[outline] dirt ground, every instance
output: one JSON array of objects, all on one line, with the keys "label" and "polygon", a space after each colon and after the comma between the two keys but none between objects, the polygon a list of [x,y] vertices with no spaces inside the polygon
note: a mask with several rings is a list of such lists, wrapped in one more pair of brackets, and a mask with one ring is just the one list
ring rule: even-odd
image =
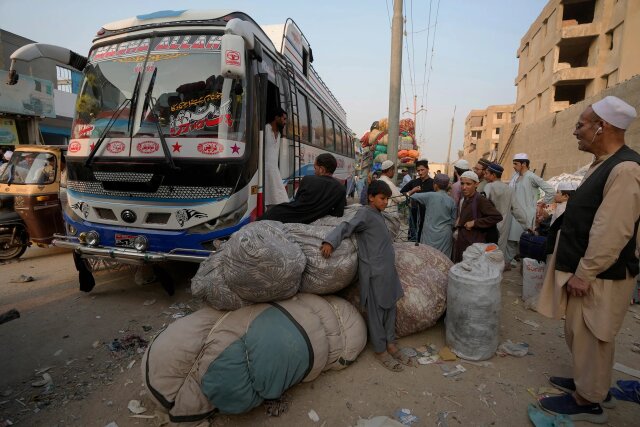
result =
[{"label": "dirt ground", "polygon": [[[135,350],[110,351],[109,345],[117,338],[121,344],[132,334],[148,340],[162,327],[199,306],[188,291],[188,279],[195,271],[195,266],[172,266],[171,271],[179,284],[175,297],[168,297],[157,283],[140,287],[134,283],[131,270],[97,273],[97,286],[89,295],[77,291],[76,273],[70,253],[60,249],[30,249],[21,261],[0,265],[0,313],[16,307],[22,318],[0,325],[0,427],[5,419],[23,426],[104,426],[114,421],[120,426],[160,426],[165,420],[154,406],[143,386],[140,365],[141,354]],[[360,418],[384,415],[391,417],[400,408],[410,409],[419,419],[413,426],[434,426],[447,413],[446,426],[528,426],[527,405],[536,401],[531,392],[547,386],[548,375],[571,376],[569,354],[564,342],[562,322],[548,319],[524,308],[520,299],[521,279],[516,270],[505,274],[502,289],[501,340],[524,341],[530,345],[530,354],[524,357],[494,357],[484,366],[459,361],[446,363],[452,367],[461,362],[467,371],[455,377],[444,377],[442,367],[436,364],[408,368],[399,374],[387,371],[375,362],[371,348],[367,347],[355,364],[342,371],[326,372],[313,382],[297,385],[288,391],[290,404],[287,412],[278,417],[268,417],[261,406],[242,416],[218,416],[210,422],[210,426],[354,426]],[[632,351],[633,343],[640,343],[640,305],[631,306],[617,341],[616,361],[635,369],[640,369],[640,354]],[[608,410],[610,426],[637,426],[640,418],[640,404],[619,401],[616,409]],[[400,340],[400,345],[416,347],[431,343],[440,349],[444,344],[444,328],[441,322],[424,332]],[[139,399],[148,410],[141,415],[151,418],[132,418],[127,406],[131,399]],[[36,386],[44,374],[50,375],[53,384]],[[13,284],[21,275],[33,276],[33,281]],[[635,378],[614,371],[614,380]],[[308,415],[311,409],[317,413],[319,421],[313,422]],[[522,322],[528,320],[538,323],[538,328]]]}]

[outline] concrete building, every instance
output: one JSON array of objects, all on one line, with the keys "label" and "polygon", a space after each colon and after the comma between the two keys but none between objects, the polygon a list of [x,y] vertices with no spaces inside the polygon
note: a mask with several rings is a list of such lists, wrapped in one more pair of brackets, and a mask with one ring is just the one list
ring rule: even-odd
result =
[{"label": "concrete building", "polygon": [[517,88],[516,111],[516,122],[524,126],[537,121],[549,115],[563,110],[574,104],[596,95],[604,90],[632,77],[640,72],[640,57],[637,46],[640,36],[640,0],[551,0],[546,6],[522,39],[517,54],[519,61],[519,70],[515,82]]},{"label": "concrete building", "polygon": [[0,133],[6,138],[0,139],[1,145],[32,144],[39,143],[59,145],[68,143],[77,94],[82,74],[65,65],[49,59],[40,59],[27,63],[20,61],[15,65],[19,76],[18,84],[12,86],[4,84],[11,64],[10,55],[19,48],[34,41],[13,33],[0,29],[0,129]]},{"label": "concrete building", "polygon": [[500,136],[506,126],[514,121],[514,104],[496,105],[490,106],[483,110],[472,110],[465,120],[463,152],[462,155],[471,164],[475,164],[479,158],[485,158],[491,160],[496,160],[499,147]]},{"label": "concrete building", "polygon": [[[507,124],[502,129],[498,143],[498,160],[506,170],[502,179],[509,179],[512,174],[511,160],[514,153],[525,152],[529,154],[532,170],[546,179],[566,172],[570,173],[591,162],[593,156],[578,151],[573,129],[580,113],[589,105],[608,95],[618,96],[640,111],[640,59],[637,46],[640,35],[640,0],[550,0],[522,39],[518,50],[519,70],[515,81],[517,88],[515,122]],[[636,120],[626,132],[626,144],[640,151],[640,120]]]}]

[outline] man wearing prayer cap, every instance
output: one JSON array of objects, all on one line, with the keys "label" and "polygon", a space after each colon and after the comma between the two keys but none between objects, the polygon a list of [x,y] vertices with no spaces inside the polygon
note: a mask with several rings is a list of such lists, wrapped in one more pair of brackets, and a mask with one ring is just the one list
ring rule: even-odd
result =
[{"label": "man wearing prayer cap", "polygon": [[0,164],[0,175],[2,175],[2,174],[8,166],[10,160],[14,152],[10,150],[6,150],[8,151],[4,152],[3,157],[2,157],[4,162]]},{"label": "man wearing prayer cap", "polygon": [[394,163],[390,160],[385,160],[381,165],[381,175],[379,179],[383,181],[388,184],[392,192],[392,196],[388,200],[388,206],[395,206],[402,201],[400,192],[393,180],[395,172],[395,167]]},{"label": "man wearing prayer cap", "polygon": [[452,232],[456,217],[456,207],[451,197],[448,196],[447,191],[450,181],[448,176],[444,174],[436,174],[432,182],[432,191],[421,191],[421,186],[416,186],[406,193],[414,201],[420,204],[428,214],[424,216],[424,222],[419,239],[420,243],[428,245],[437,249],[450,258],[452,249]]},{"label": "man wearing prayer cap", "polygon": [[470,166],[467,160],[459,159],[453,164],[454,168],[454,176],[453,183],[451,187],[451,192],[450,194],[453,199],[456,206],[458,206],[460,200],[463,196],[462,195],[460,180],[460,176],[466,171],[470,170]]},{"label": "man wearing prayer cap", "polygon": [[638,222],[640,215],[640,155],[625,144],[625,131],[636,117],[635,109],[619,98],[609,96],[585,108],[580,116],[573,133],[577,140],[577,149],[594,154],[594,160],[574,194],[570,197],[564,214],[555,221],[550,230],[558,229],[554,252],[550,258],[537,310],[546,316],[559,318],[565,314],[565,338],[572,355],[573,378],[551,377],[550,381],[553,385],[566,391],[565,395],[541,399],[540,404],[546,411],[592,422],[607,423],[607,415],[601,407],[610,407],[613,403],[608,392],[611,382],[615,348],[615,338],[621,327],[639,270],[635,253]]},{"label": "man wearing prayer cap", "polygon": [[520,240],[522,233],[529,229],[535,229],[535,224],[537,203],[540,198],[539,190],[544,191],[544,203],[550,203],[554,201],[555,189],[541,178],[529,170],[530,164],[529,156],[525,153],[516,153],[513,158],[513,167],[515,171],[509,184],[513,190],[517,202],[524,212],[526,219],[524,223],[520,221],[512,219],[509,234],[505,255],[505,264],[509,265],[517,254]]},{"label": "man wearing prayer cap", "polygon": [[461,174],[460,179],[462,193],[464,198],[459,202],[458,214],[455,226],[457,230],[457,235],[455,239],[452,259],[454,263],[460,262],[464,251],[473,243],[497,243],[498,239],[498,231],[496,226],[502,219],[502,215],[488,199],[476,191],[479,181],[477,174],[472,171],[467,171]]},{"label": "man wearing prayer cap", "polygon": [[[503,167],[495,163],[490,163],[485,172],[485,177],[488,182],[485,188],[485,194],[488,199],[493,202],[497,210],[501,213],[503,220],[497,224],[499,235],[498,245],[504,254],[507,249],[508,239],[512,221],[516,220],[522,225],[526,225],[526,216],[522,208],[514,196],[514,191],[509,185],[501,181],[502,174],[504,170]],[[505,264],[505,270],[510,270],[510,264]]]}]

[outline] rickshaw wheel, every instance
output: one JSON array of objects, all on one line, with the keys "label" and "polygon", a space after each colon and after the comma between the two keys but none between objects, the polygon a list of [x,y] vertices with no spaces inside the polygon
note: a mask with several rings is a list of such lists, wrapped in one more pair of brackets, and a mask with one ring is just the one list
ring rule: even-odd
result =
[{"label": "rickshaw wheel", "polygon": [[8,234],[0,235],[0,260],[8,260],[18,258],[23,255],[27,248],[27,246],[22,244],[18,246],[11,247],[12,236]]}]

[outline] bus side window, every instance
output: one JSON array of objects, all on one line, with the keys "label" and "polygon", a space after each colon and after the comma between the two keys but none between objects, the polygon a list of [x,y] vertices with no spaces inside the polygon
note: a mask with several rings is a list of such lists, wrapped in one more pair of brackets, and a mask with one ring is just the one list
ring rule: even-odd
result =
[{"label": "bus side window", "polygon": [[346,155],[344,142],[342,130],[338,125],[335,129],[336,133],[336,140],[337,152],[340,154]]},{"label": "bus side window", "polygon": [[309,118],[307,106],[307,99],[305,95],[298,91],[298,97],[297,101],[299,118],[299,127],[298,131],[301,141],[307,143],[311,142],[309,132]]},{"label": "bus side window", "polygon": [[321,148],[325,148],[325,137],[324,128],[323,115],[321,111],[314,102],[309,102],[309,108],[313,137],[311,143],[315,146]]},{"label": "bus side window", "polygon": [[336,144],[336,141],[334,128],[334,124],[333,120],[328,117],[325,117],[325,127],[327,146],[326,148],[329,150],[338,152],[339,148]]}]

